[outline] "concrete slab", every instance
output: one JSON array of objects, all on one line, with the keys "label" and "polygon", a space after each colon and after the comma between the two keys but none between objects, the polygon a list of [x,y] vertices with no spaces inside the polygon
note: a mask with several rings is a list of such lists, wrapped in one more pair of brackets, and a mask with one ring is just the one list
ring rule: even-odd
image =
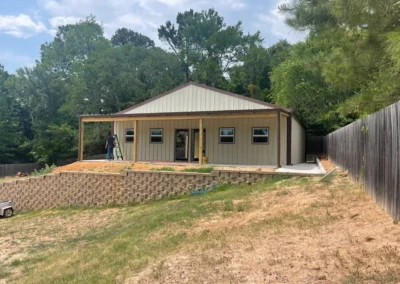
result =
[{"label": "concrete slab", "polygon": [[290,166],[283,166],[275,171],[275,172],[284,173],[292,173],[311,174],[319,175],[323,174],[323,173],[317,164],[309,163],[300,163],[302,164],[298,164]]}]

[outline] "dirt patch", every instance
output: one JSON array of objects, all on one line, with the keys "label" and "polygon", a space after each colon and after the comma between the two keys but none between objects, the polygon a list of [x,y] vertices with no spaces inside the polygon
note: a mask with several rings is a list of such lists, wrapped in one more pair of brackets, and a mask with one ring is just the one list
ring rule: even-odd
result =
[{"label": "dirt patch", "polygon": [[[202,240],[190,246],[185,246],[177,253],[157,262],[139,274],[127,280],[126,283],[340,283],[345,281],[355,283],[400,283],[400,227],[363,192],[346,178],[337,177],[331,184],[316,183],[311,192],[308,186],[291,187],[287,194],[276,194],[289,188],[283,188],[277,191],[267,192],[252,201],[252,206],[249,212],[231,212],[228,216],[220,214],[200,220],[184,232]],[[178,232],[184,228],[172,228]],[[241,202],[233,202],[235,206]]]},{"label": "dirt patch", "polygon": [[[121,162],[98,161],[94,162],[77,162],[60,167],[57,167],[54,171],[55,173],[60,172],[72,171],[93,172],[98,172],[119,173],[125,170],[151,170],[167,168],[176,171],[182,171],[188,168],[200,168],[200,166],[196,164],[180,165],[157,163],[141,163]],[[233,166],[225,166],[221,167],[213,167],[217,170],[228,170],[249,171],[272,172],[276,169],[270,168],[242,167]]]}]

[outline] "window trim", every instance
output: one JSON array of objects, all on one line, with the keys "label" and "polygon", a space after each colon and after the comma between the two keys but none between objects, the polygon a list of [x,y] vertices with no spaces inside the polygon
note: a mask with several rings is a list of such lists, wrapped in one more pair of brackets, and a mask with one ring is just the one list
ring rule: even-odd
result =
[{"label": "window trim", "polygon": [[[219,144],[235,144],[236,142],[236,131],[235,127],[220,127],[219,130],[218,141],[219,139]],[[232,129],[233,131],[233,135],[221,135],[221,129]],[[221,137],[233,137],[233,142],[221,142]]]},{"label": "window trim", "polygon": [[[134,128],[126,128],[125,131],[125,143],[134,143],[135,137],[135,133]],[[132,135],[128,135],[126,134],[128,130],[133,130],[134,134]],[[126,138],[128,137],[132,137],[133,139],[133,141],[127,141]]]},{"label": "window trim", "polygon": [[[164,133],[163,128],[150,128],[150,141],[149,139],[150,144],[163,144],[164,138],[163,140],[163,135]],[[152,130],[161,130],[161,135],[152,135]],[[152,137],[161,137],[161,142],[152,142]]]},{"label": "window trim", "polygon": [[[270,130],[269,132],[269,127],[252,127],[251,134],[251,141],[253,145],[268,145],[270,140],[269,138]],[[254,135],[254,130],[256,129],[267,129],[268,131],[268,135]],[[254,142],[254,137],[267,137],[267,141],[269,142]]]}]

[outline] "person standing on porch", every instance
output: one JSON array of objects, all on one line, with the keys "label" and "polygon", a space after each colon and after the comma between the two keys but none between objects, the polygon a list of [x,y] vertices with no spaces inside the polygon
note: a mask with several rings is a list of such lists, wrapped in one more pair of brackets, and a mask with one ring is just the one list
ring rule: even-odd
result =
[{"label": "person standing on porch", "polygon": [[113,150],[115,142],[115,138],[112,135],[110,131],[108,134],[108,137],[106,141],[106,145],[105,147],[107,150],[107,154],[106,159],[108,160],[112,160],[113,158]]}]

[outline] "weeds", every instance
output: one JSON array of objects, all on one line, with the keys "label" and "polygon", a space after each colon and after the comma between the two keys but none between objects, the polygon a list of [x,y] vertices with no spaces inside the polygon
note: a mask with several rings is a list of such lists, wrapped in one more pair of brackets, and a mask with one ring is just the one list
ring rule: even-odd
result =
[{"label": "weeds", "polygon": [[202,167],[200,168],[187,168],[182,171],[186,172],[203,173],[210,173],[214,171],[214,168],[212,167]]},{"label": "weeds", "polygon": [[174,172],[175,170],[174,168],[170,167],[162,167],[160,168],[152,168],[149,170],[156,171],[167,171]]},{"label": "weeds", "polygon": [[35,171],[30,175],[35,176],[40,176],[52,173],[56,168],[56,164],[55,166],[54,164],[50,166],[46,164],[46,166],[38,171],[37,170],[33,170]]}]

